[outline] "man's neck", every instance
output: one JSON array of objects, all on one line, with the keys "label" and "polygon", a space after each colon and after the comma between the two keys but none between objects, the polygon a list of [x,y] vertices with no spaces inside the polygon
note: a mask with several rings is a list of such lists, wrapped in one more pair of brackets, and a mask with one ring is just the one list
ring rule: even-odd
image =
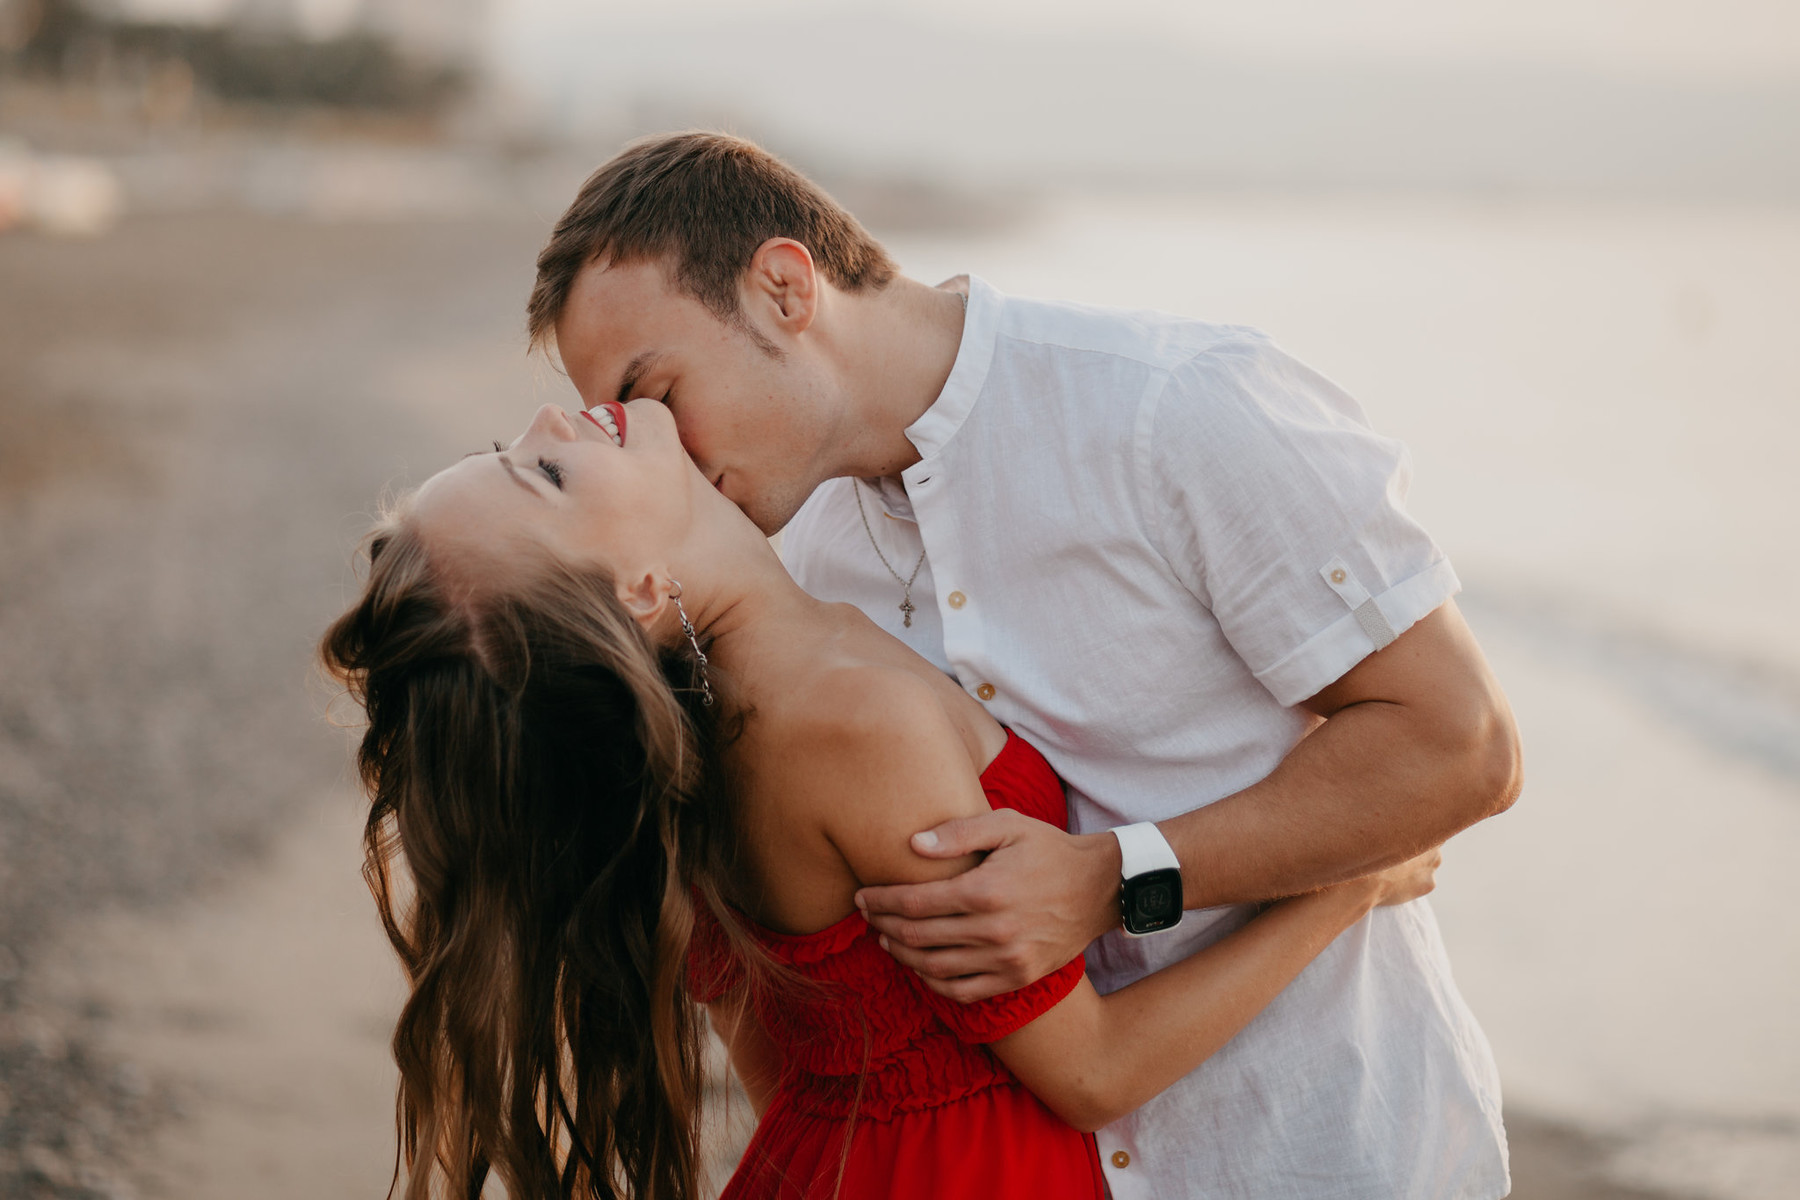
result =
[{"label": "man's neck", "polygon": [[966,299],[957,293],[901,277],[873,296],[837,293],[835,332],[846,393],[843,454],[833,474],[867,477],[895,476],[920,458],[905,431],[935,403],[950,375],[961,345]]}]

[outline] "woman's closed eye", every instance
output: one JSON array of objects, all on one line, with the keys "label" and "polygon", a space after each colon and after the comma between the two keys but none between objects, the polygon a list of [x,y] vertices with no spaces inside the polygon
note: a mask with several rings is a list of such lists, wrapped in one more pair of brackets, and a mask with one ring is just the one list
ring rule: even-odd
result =
[{"label": "woman's closed eye", "polygon": [[537,466],[559,491],[563,489],[564,474],[561,465],[555,462],[539,456],[537,460]]}]

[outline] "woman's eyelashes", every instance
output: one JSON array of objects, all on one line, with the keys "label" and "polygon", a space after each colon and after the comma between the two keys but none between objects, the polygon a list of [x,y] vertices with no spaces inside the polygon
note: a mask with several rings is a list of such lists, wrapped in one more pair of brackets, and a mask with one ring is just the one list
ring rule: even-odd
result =
[{"label": "woman's eyelashes", "polygon": [[558,490],[562,490],[564,477],[563,468],[557,463],[541,457],[537,461],[537,466]]}]

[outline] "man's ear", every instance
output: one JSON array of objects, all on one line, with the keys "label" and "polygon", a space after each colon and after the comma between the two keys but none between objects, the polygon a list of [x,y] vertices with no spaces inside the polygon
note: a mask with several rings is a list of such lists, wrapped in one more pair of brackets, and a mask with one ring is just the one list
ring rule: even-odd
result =
[{"label": "man's ear", "polygon": [[651,571],[633,581],[619,580],[616,590],[619,600],[634,619],[647,630],[653,627],[668,609],[672,587],[668,578]]},{"label": "man's ear", "polygon": [[763,316],[790,334],[798,334],[810,327],[816,315],[819,298],[819,279],[811,254],[804,245],[792,239],[779,237],[766,240],[754,253],[744,279],[745,300],[760,308]]}]

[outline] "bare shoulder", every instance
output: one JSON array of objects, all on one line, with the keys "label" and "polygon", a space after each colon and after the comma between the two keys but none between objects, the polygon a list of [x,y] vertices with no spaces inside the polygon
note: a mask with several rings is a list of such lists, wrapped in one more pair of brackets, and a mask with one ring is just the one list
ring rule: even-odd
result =
[{"label": "bare shoulder", "polygon": [[776,791],[788,818],[821,829],[863,883],[907,882],[955,873],[910,852],[910,835],[946,820],[988,810],[979,780],[958,731],[928,684],[903,668],[858,664],[819,673],[804,692],[783,698],[760,733],[761,785]]},{"label": "bare shoulder", "polygon": [[[811,677],[805,690],[792,693],[767,710],[760,735],[764,777],[803,793],[818,792],[836,807],[848,785],[882,790],[919,770],[947,770],[968,763],[952,723],[927,684],[903,668],[859,664],[832,668]],[[932,766],[940,759],[950,760],[941,767]]]},{"label": "bare shoulder", "polygon": [[861,663],[834,667],[812,676],[807,687],[788,696],[781,705],[782,736],[851,748],[887,733],[911,729],[935,732],[939,724],[948,728],[948,718],[927,684],[910,671],[894,666]]}]

